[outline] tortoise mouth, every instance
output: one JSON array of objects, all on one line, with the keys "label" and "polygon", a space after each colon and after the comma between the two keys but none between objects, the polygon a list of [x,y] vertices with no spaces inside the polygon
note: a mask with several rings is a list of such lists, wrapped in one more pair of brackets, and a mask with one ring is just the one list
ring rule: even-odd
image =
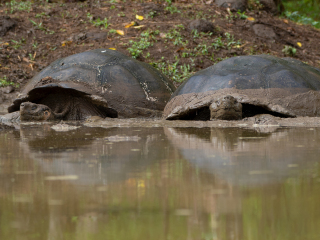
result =
[{"label": "tortoise mouth", "polygon": [[[287,118],[294,118],[294,116],[287,114],[285,114],[274,111],[269,110],[265,107],[246,103],[242,103],[242,119],[245,118],[252,117],[256,115],[264,114],[268,114],[276,117]],[[181,115],[173,117],[174,118],[169,118],[166,120],[185,120],[202,121],[206,121],[210,120],[211,115],[209,106],[204,106],[204,107],[193,109]]]},{"label": "tortoise mouth", "polygon": [[[97,95],[91,94],[85,92],[70,88],[66,88],[59,86],[40,86],[42,87],[37,87],[28,92],[27,94],[21,97],[16,99],[13,104],[8,109],[8,113],[19,111],[21,103],[26,102],[30,102],[38,104],[43,104],[49,107],[55,112],[54,108],[55,109],[61,109],[56,113],[59,113],[64,106],[68,104],[69,99],[82,99],[84,100],[78,103],[73,103],[73,105],[78,105],[78,112],[81,111],[81,104],[86,103],[87,110],[91,107],[93,107],[99,116],[103,117],[118,118],[118,112],[112,108],[108,107],[107,101],[101,97]],[[81,120],[81,118],[70,119],[67,116],[65,120]],[[49,95],[50,99],[47,99]]]}]

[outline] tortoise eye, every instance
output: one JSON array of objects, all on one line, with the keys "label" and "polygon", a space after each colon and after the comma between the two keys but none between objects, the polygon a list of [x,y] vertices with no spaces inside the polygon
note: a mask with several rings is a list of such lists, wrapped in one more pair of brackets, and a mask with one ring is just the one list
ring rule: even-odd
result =
[{"label": "tortoise eye", "polygon": [[49,115],[49,111],[45,111],[44,114],[45,115]]}]

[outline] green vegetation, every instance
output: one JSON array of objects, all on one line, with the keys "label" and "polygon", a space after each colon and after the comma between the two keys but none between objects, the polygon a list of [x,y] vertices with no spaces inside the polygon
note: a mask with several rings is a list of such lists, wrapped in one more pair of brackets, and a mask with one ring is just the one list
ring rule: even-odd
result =
[{"label": "green vegetation", "polygon": [[285,7],[286,10],[283,15],[293,21],[304,24],[309,24],[317,28],[320,28],[320,0],[283,0],[283,3]]},{"label": "green vegetation", "polygon": [[177,57],[176,59],[177,61],[173,63],[164,60],[164,57],[162,57],[161,61],[152,63],[150,64],[153,66],[163,73],[164,74],[171,79],[176,82],[182,82],[186,79],[188,78],[195,73],[195,70],[188,64],[184,64],[179,67],[178,65],[180,60],[177,60]]},{"label": "green vegetation", "polygon": [[38,23],[37,23],[34,21],[30,19],[28,20],[34,25],[36,29],[43,31],[47,34],[53,34],[56,32],[49,30],[51,29],[49,29],[45,27],[44,26],[42,22]]},{"label": "green vegetation", "polygon": [[297,49],[291,46],[285,45],[282,51],[284,53],[289,56],[295,56]]},{"label": "green vegetation", "polygon": [[158,30],[156,31],[152,31],[148,29],[148,30],[145,31],[141,33],[139,41],[136,41],[130,40],[128,44],[132,46],[127,49],[133,58],[137,58],[142,54],[143,50],[149,48],[147,47],[153,46],[153,43],[150,41],[156,41],[155,35],[159,35],[160,32]]},{"label": "green vegetation", "polygon": [[14,1],[16,0],[11,0],[11,1],[6,3],[6,5],[9,9],[10,7],[10,12],[11,14],[15,12],[16,11],[25,11],[30,12],[32,4],[32,2],[30,1],[20,2]]},{"label": "green vegetation", "polygon": [[22,45],[23,44],[24,44],[26,40],[23,38],[22,39],[18,41],[14,40],[12,40],[10,41],[14,44],[10,45],[15,49],[19,49]]},{"label": "green vegetation", "polygon": [[19,86],[19,84],[17,83],[12,82],[8,80],[6,76],[2,76],[4,77],[0,77],[0,87],[3,87],[10,86],[10,85],[18,88]]},{"label": "green vegetation", "polygon": [[177,9],[177,7],[172,5],[172,0],[166,0],[164,1],[168,4],[166,8],[165,9],[165,10],[170,11],[171,14],[176,13],[180,13],[180,10]]},{"label": "green vegetation", "polygon": [[108,20],[109,19],[105,18],[103,20],[99,18],[98,18],[95,20],[93,20],[94,18],[92,14],[88,13],[87,14],[87,19],[88,17],[90,24],[91,22],[94,26],[98,27],[102,26],[102,28],[107,29],[109,25]]}]

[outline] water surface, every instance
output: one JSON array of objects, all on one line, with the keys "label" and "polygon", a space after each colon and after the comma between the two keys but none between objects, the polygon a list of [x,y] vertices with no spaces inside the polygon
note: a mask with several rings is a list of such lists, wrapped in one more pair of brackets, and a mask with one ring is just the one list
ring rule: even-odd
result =
[{"label": "water surface", "polygon": [[79,240],[86,239],[135,239],[139,240],[188,239],[220,240],[235,239],[265,239],[280,240],[320,239],[320,166],[320,128],[310,128],[275,129],[271,132],[262,132],[237,128],[206,128],[124,127],[96,128],[82,127],[66,132],[55,131],[48,125],[23,125],[20,130],[0,130],[0,239],[75,239]]}]

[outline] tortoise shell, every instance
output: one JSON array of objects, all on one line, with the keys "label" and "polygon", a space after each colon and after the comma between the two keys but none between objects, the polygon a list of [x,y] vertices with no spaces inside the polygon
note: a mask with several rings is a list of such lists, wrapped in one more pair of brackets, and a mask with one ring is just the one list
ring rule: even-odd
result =
[{"label": "tortoise shell", "polygon": [[[80,92],[97,104],[103,105],[116,111],[120,116],[127,117],[149,116],[158,111],[163,111],[164,107],[175,89],[174,85],[160,72],[148,64],[140,62],[114,50],[104,49],[97,49],[72,55],[65,58],[58,59],[43,70],[29,81],[24,88],[22,92],[14,102],[8,109],[9,112],[18,111],[21,103],[28,101],[36,103],[41,99],[45,98],[48,93],[60,89]],[[69,91],[65,91],[67,95]]]},{"label": "tortoise shell", "polygon": [[254,56],[240,56],[227,59],[198,72],[183,83],[172,96],[164,111],[164,117],[167,119],[183,119],[182,116],[190,115],[191,111],[209,106],[217,97],[221,96],[230,95],[236,98],[240,103],[249,104],[261,107],[268,111],[277,112],[289,116],[320,116],[320,99],[319,95],[320,85],[320,69],[308,65],[298,60],[289,58],[282,58],[266,55],[258,55]]}]

